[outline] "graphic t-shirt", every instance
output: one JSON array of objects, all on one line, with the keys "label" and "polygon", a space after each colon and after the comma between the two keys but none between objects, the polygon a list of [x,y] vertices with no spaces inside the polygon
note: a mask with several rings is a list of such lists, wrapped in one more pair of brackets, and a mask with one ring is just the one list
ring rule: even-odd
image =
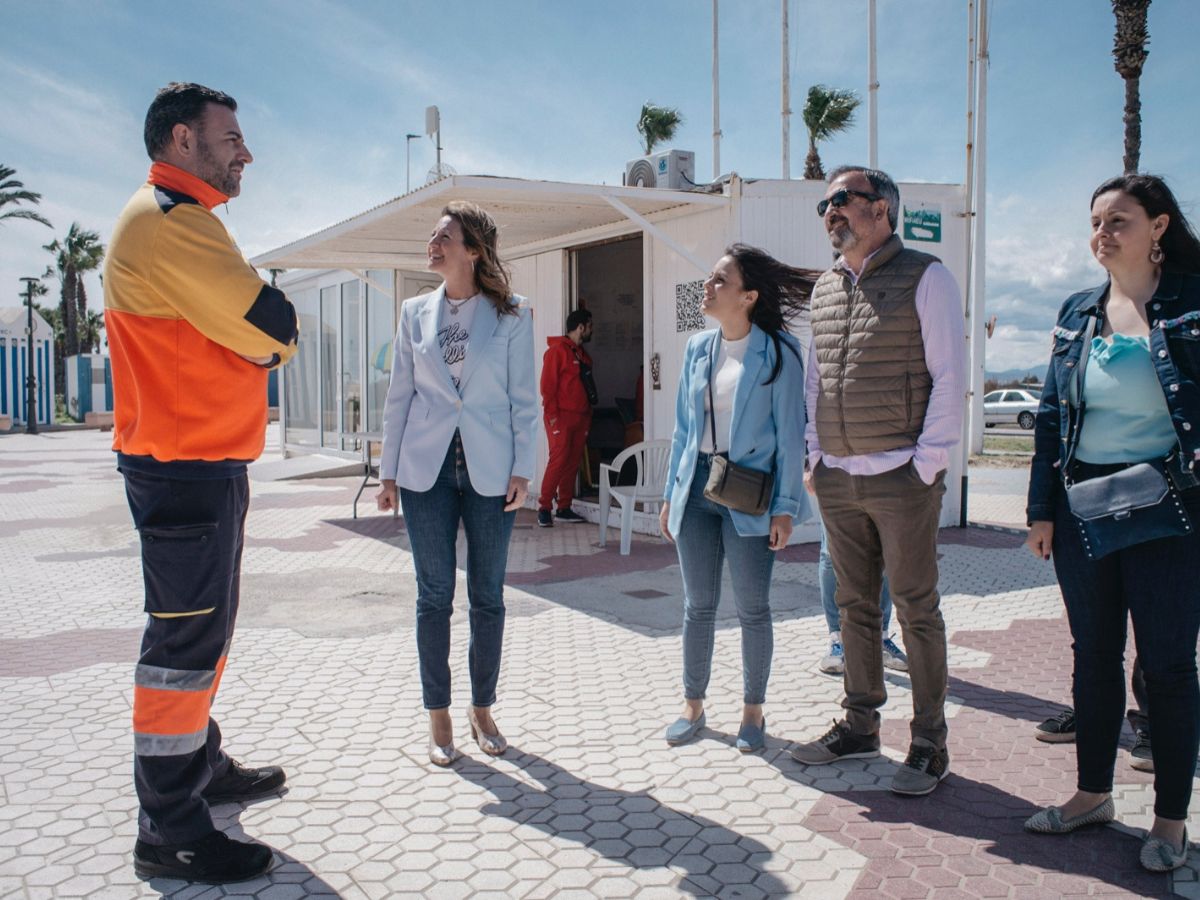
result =
[{"label": "graphic t-shirt", "polygon": [[438,342],[456,388],[459,388],[463,365],[469,344],[470,330],[480,298],[478,294],[464,301],[443,300],[444,307],[442,311],[441,326],[438,331]]}]

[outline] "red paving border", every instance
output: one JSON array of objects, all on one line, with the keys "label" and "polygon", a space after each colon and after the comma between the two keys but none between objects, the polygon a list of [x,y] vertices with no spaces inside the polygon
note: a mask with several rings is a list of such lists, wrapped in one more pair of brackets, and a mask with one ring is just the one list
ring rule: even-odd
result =
[{"label": "red paving border", "polygon": [[[963,709],[950,721],[951,774],[933,794],[924,798],[902,798],[887,792],[851,792],[827,795],[817,803],[803,825],[867,857],[866,866],[849,897],[861,900],[871,897],[1042,897],[1094,893],[1140,896],[1171,896],[1171,877],[1146,873],[1138,864],[1139,839],[1110,828],[1089,829],[1066,836],[1038,836],[1025,833],[1021,823],[1040,806],[1065,799],[1074,787],[1074,745],[1049,745],[1033,739],[1034,725],[1059,708],[1069,695],[1069,666],[1061,659],[1071,645],[1064,618],[1054,621],[1017,620],[1005,631],[956,632],[952,644],[991,652],[987,667],[951,671],[950,694],[963,701]],[[907,709],[895,704],[886,710],[882,738],[886,746],[905,752],[908,744]],[[1129,768],[1123,754],[1117,769],[1118,784],[1145,783],[1152,778]]]}]

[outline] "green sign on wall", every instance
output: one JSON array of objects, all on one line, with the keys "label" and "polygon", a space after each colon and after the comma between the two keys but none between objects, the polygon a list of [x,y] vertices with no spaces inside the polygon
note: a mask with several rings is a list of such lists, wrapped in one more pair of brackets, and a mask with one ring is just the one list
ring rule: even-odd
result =
[{"label": "green sign on wall", "polygon": [[942,226],[942,217],[940,204],[928,204],[922,203],[916,209],[903,206],[903,239],[912,241],[941,242]]}]

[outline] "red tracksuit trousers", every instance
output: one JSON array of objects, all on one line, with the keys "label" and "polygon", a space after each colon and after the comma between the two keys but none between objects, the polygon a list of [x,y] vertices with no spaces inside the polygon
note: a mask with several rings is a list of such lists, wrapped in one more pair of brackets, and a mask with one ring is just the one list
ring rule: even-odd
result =
[{"label": "red tracksuit trousers", "polygon": [[544,419],[549,445],[549,459],[542,479],[539,509],[550,510],[555,499],[557,510],[569,509],[574,497],[575,480],[585,446],[591,420],[591,413],[574,413],[560,412],[553,427]]}]

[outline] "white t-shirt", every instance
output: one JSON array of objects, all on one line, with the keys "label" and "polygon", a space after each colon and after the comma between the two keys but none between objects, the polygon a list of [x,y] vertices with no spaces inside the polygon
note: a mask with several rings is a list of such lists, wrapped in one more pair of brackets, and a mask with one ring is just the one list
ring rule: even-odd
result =
[{"label": "white t-shirt", "polygon": [[728,452],[734,397],[743,369],[743,362],[750,338],[748,333],[744,338],[734,341],[720,338],[720,349],[711,375],[712,392],[715,409],[715,423],[717,446],[712,446],[712,428],[707,420],[714,414],[709,405],[709,391],[705,391],[706,422],[700,448],[704,452],[713,453]]},{"label": "white t-shirt", "polygon": [[471,326],[482,295],[478,294],[464,301],[454,301],[444,298],[441,320],[441,326],[438,331],[438,342],[456,388],[460,387],[460,381],[464,362],[468,346]]}]

